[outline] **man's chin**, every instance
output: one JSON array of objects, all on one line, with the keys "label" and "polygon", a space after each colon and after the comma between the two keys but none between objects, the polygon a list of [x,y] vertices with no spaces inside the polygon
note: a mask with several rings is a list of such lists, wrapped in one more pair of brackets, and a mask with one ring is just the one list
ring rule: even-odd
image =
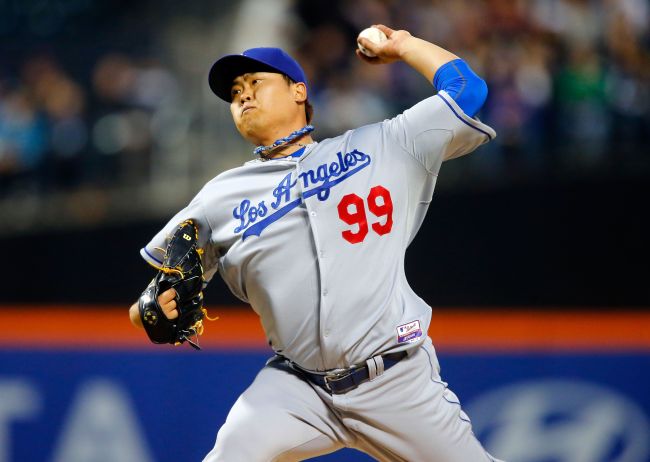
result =
[{"label": "man's chin", "polygon": [[247,125],[245,126],[241,126],[237,127],[240,134],[244,139],[257,146],[263,144],[257,130],[253,127]]},{"label": "man's chin", "polygon": [[248,141],[256,145],[263,144],[261,137],[259,136],[259,132],[254,130],[250,130],[252,131],[248,131],[245,137]]}]

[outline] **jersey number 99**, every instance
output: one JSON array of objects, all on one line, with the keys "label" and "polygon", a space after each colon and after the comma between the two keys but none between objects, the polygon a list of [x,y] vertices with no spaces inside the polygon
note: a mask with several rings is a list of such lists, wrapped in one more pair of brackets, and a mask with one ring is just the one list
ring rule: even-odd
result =
[{"label": "jersey number 99", "polygon": [[[369,231],[368,221],[367,217],[365,204],[362,198],[355,194],[346,194],[337,206],[340,219],[348,225],[356,225],[357,231],[348,230],[342,231],[342,237],[350,243],[355,244],[363,242]],[[384,235],[390,233],[393,223],[392,215],[393,211],[393,205],[391,196],[389,191],[382,186],[378,185],[370,189],[370,192],[366,200],[369,211],[378,218],[386,217],[384,222],[378,221],[371,224],[372,230],[379,235]]]}]

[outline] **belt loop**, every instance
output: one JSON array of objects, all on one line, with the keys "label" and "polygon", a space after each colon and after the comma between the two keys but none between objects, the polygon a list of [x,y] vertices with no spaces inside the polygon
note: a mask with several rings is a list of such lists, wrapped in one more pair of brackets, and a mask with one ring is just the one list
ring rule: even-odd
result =
[{"label": "belt loop", "polygon": [[368,370],[368,376],[369,380],[373,380],[374,379],[379,375],[380,375],[377,370],[377,366],[373,358],[371,358],[366,361],[366,363]]},{"label": "belt loop", "polygon": [[385,370],[385,368],[383,358],[381,355],[378,355],[373,358],[376,364],[377,370],[377,374],[378,376],[383,374]]}]

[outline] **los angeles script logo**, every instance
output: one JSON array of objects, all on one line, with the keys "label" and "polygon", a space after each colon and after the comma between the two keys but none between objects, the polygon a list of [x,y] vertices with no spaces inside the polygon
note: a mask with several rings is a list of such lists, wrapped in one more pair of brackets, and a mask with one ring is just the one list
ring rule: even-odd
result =
[{"label": "los angeles script logo", "polygon": [[[360,171],[371,163],[370,156],[355,149],[349,153],[343,154],[339,152],[335,161],[319,165],[316,169],[308,170],[294,176],[294,172],[287,174],[272,191],[273,199],[268,201],[264,200],[254,206],[249,199],[244,199],[233,211],[233,217],[239,221],[239,225],[234,229],[235,234],[244,231],[242,236],[243,240],[252,235],[259,236],[264,229],[274,222],[281,218],[311,196],[316,195],[321,202],[329,198],[331,188]],[[291,201],[291,192],[297,185],[301,182],[303,192],[301,196]]]}]

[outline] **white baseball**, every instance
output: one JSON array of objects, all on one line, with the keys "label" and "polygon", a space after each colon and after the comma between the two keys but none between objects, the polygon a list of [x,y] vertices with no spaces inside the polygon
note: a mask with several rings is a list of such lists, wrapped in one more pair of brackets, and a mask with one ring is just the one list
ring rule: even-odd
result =
[{"label": "white baseball", "polygon": [[[373,27],[369,27],[361,31],[358,38],[365,38],[375,43],[380,43],[388,39],[384,32],[377,28]],[[364,54],[369,57],[375,57],[376,55],[372,52],[364,47],[359,43],[357,42],[359,50]]]}]

